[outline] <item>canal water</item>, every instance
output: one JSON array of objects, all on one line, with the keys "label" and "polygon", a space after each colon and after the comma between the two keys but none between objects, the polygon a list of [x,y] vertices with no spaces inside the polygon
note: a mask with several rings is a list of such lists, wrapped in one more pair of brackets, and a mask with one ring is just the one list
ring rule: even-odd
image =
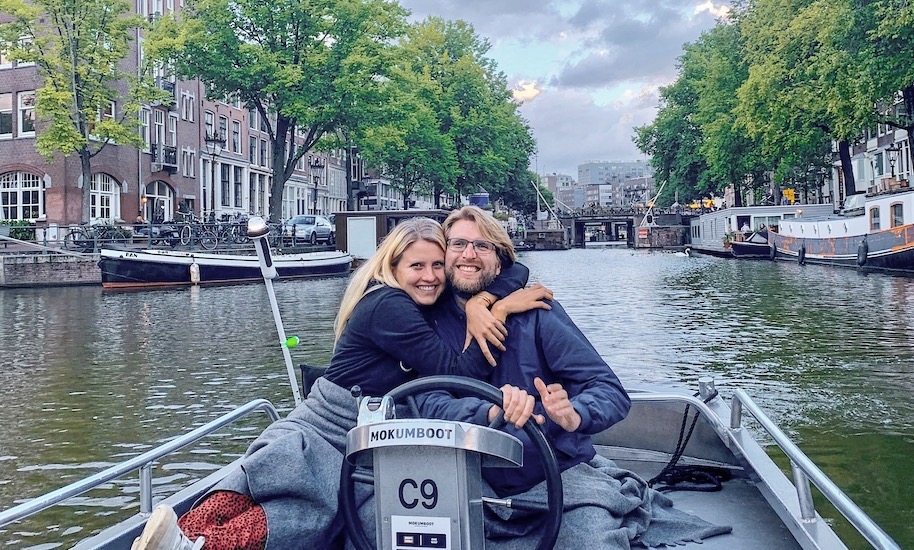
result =
[{"label": "canal water", "polygon": [[[745,388],[820,466],[903,547],[914,547],[910,483],[914,474],[914,332],[910,330],[914,299],[914,280],[836,268],[767,261],[742,261],[620,249],[524,253],[521,260],[531,268],[531,279],[548,285],[625,385],[664,384],[696,388],[698,376],[711,375],[725,398],[737,387]],[[248,285],[114,293],[93,287],[0,290],[0,510],[83,477],[200,425],[249,400],[265,396],[286,412],[294,405],[264,285]],[[64,548],[137,510],[138,481],[130,476],[72,500],[65,505],[0,530],[3,548]],[[347,279],[277,282],[275,289],[288,334],[300,336],[301,344],[291,352],[296,363],[327,364],[332,350],[332,322]],[[259,414],[161,464],[154,472],[156,494],[173,491],[239,455],[268,422]],[[843,534],[848,527],[825,507],[823,513]],[[851,540],[851,547],[866,548],[862,540]],[[786,460],[770,451],[782,466]]]}]

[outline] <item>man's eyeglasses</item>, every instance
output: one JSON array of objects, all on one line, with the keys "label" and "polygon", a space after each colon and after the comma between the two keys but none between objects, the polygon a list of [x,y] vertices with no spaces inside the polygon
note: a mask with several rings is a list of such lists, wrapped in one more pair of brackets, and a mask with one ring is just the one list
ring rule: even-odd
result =
[{"label": "man's eyeglasses", "polygon": [[496,245],[491,242],[483,240],[475,240],[471,241],[466,239],[457,238],[447,239],[447,246],[449,250],[456,252],[461,252],[465,250],[468,245],[472,245],[476,253],[480,255],[488,255],[496,250]]}]

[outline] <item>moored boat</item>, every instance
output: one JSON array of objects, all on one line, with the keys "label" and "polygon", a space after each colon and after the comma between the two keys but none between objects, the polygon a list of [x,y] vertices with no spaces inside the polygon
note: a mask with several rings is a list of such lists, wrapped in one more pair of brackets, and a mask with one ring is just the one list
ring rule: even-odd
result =
[{"label": "moored boat", "polygon": [[914,273],[914,190],[906,188],[880,193],[851,195],[846,199],[842,209],[836,214],[821,216],[808,216],[802,213],[795,218],[783,222],[776,231],[770,232],[771,252],[778,258],[796,261],[887,271]]},{"label": "moored boat", "polygon": [[800,205],[765,205],[733,207],[707,212],[691,220],[690,236],[691,246],[694,252],[709,255],[725,257],[734,257],[731,244],[735,241],[731,238],[745,225],[756,230],[775,230],[783,223],[795,217],[798,211],[804,211],[806,216],[831,214],[834,210],[834,206],[830,204],[802,204]]},{"label": "moored boat", "polygon": [[761,230],[752,233],[746,238],[742,240],[734,240],[730,242],[731,252],[734,257],[742,259],[769,258],[770,254],[770,246],[768,240],[768,230]]},{"label": "moored boat", "polygon": [[[102,285],[106,288],[120,288],[242,282],[263,280],[257,255],[245,255],[190,252],[167,250],[124,250],[102,249],[98,264],[101,270]],[[273,256],[273,261],[280,278],[294,278],[340,276],[349,275],[353,258],[348,253],[329,251]]]}]

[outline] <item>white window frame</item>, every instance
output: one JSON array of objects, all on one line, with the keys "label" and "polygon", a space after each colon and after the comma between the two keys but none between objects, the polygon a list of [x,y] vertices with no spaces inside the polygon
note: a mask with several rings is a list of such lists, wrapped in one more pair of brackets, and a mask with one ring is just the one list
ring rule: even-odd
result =
[{"label": "white window frame", "polygon": [[[31,221],[46,219],[45,202],[45,186],[42,178],[34,174],[19,171],[0,174],[0,218],[11,220],[24,220]],[[34,206],[37,211],[38,217],[26,216],[25,208]],[[30,198],[31,194],[37,198],[37,203]]]},{"label": "white window frame", "polygon": [[182,174],[186,177],[195,177],[196,159],[196,150],[186,148],[182,150]]},{"label": "white window frame", "polygon": [[14,127],[13,100],[14,94],[10,92],[11,93],[0,93],[0,98],[8,98],[8,105],[0,105],[0,116],[6,115],[9,119],[9,132],[7,133],[0,134],[0,139],[12,139],[14,135]]},{"label": "white window frame", "polygon": [[241,125],[240,121],[234,120],[232,122],[232,131],[231,142],[232,152],[238,154],[242,153],[241,144]]},{"label": "white window frame", "polygon": [[142,108],[139,112],[139,127],[140,135],[144,143],[144,151],[150,151],[150,129],[150,110],[147,108]]},{"label": "white window frame", "polygon": [[117,103],[114,101],[108,101],[108,108],[104,110],[100,109],[98,115],[98,120],[107,119],[114,122],[114,117],[117,113]]},{"label": "white window frame", "polygon": [[0,45],[0,70],[13,68],[14,64],[13,59],[8,57],[6,53],[2,50],[2,45]]},{"label": "white window frame", "polygon": [[160,149],[164,145],[165,135],[165,119],[164,112],[160,109],[153,109],[154,116],[153,119],[153,141]]},{"label": "white window frame", "polygon": [[177,145],[176,135],[177,133],[178,116],[174,113],[169,113],[168,117],[167,136],[167,144],[173,147]]},{"label": "white window frame", "polygon": [[191,122],[194,122],[194,104],[195,96],[186,90],[181,90],[181,119]]},{"label": "white window frame", "polygon": [[120,219],[120,185],[115,178],[105,173],[100,173],[93,174],[90,189],[90,221],[97,220],[115,221]]},{"label": "white window frame", "polygon": [[[36,96],[36,91],[26,91],[17,93],[17,98],[16,125],[18,137],[31,137],[35,136],[35,125],[34,108]],[[23,130],[25,119],[25,113],[31,113],[31,120],[32,130],[28,131]],[[31,105],[23,106],[23,100],[31,96]]]},{"label": "white window frame", "polygon": [[206,110],[204,116],[204,125],[205,137],[210,138],[216,137],[215,132],[215,115],[212,111]]}]

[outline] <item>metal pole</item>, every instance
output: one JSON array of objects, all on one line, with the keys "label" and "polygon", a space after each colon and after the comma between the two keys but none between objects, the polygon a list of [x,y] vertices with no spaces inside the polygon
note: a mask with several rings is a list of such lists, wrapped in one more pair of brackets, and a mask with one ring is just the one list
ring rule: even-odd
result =
[{"label": "metal pole", "polygon": [[287,340],[271,280],[277,278],[278,274],[272,260],[268,242],[265,237],[269,232],[269,228],[264,219],[258,216],[248,219],[247,233],[249,238],[253,240],[258,257],[262,273],[267,290],[287,370],[296,406],[302,402],[302,398],[288,346]]}]

